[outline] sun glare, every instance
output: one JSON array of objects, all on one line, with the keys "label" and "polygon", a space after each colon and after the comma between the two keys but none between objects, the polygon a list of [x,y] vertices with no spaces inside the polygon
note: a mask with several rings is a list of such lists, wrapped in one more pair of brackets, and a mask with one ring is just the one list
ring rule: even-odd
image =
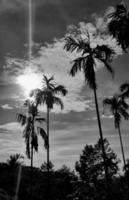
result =
[{"label": "sun glare", "polygon": [[17,77],[17,82],[22,88],[24,92],[24,95],[28,98],[31,91],[32,90],[37,88],[41,88],[42,80],[42,76],[40,74],[34,73],[30,73],[28,74],[24,74]]}]

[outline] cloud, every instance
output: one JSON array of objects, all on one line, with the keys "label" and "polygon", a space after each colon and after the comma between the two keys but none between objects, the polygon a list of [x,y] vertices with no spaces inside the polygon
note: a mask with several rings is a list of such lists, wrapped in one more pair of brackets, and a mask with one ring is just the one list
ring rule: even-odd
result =
[{"label": "cloud", "polygon": [[1,0],[0,3],[0,12],[10,11],[11,13],[12,10],[15,11],[19,10],[26,6],[27,6],[28,3],[26,3],[26,0]]},{"label": "cloud", "polygon": [[1,108],[9,110],[12,110],[14,108],[8,105],[9,104],[5,104],[1,106]]},{"label": "cloud", "polygon": [[20,126],[21,125],[16,122],[11,122],[9,123],[5,123],[7,124],[0,125],[0,129],[4,130],[13,131],[20,131],[24,129]]},{"label": "cloud", "polygon": [[[64,44],[64,40],[56,40],[53,44],[49,44],[40,48],[39,53],[37,57],[33,58],[31,66],[27,61],[14,59],[14,69],[12,69],[12,67],[13,59],[8,60],[7,70],[10,75],[10,71],[13,75],[13,70],[16,71],[15,79],[13,78],[14,82],[16,81],[16,77],[22,75],[33,73],[37,74],[39,77],[39,81],[41,82],[40,75],[44,73],[49,77],[54,74],[55,81],[59,84],[63,84],[69,91],[67,97],[63,97],[62,99],[64,103],[65,108],[64,112],[67,112],[71,110],[82,111],[87,107],[87,102],[84,102],[82,97],[80,96],[79,95],[84,82],[83,74],[79,73],[75,78],[73,78],[69,76],[69,72],[71,67],[71,60],[77,55],[71,55],[64,50],[63,48]],[[55,111],[59,112],[61,110],[60,109],[56,107]]]},{"label": "cloud", "polygon": [[[85,83],[83,73],[79,72],[74,78],[69,76],[69,72],[72,66],[71,61],[78,57],[78,54],[74,52],[72,54],[64,50],[64,46],[65,42],[63,37],[60,39],[56,39],[50,44],[46,43],[45,45],[39,47],[38,53],[33,56],[31,64],[26,59],[11,58],[7,57],[6,61],[6,65],[4,67],[3,77],[2,78],[5,83],[9,84],[10,81],[14,83],[14,84],[18,84],[17,78],[20,76],[23,76],[23,83],[24,81],[24,77],[28,75],[31,77],[32,74],[34,74],[38,77],[37,80],[38,81],[37,85],[41,85],[42,75],[44,73],[49,77],[54,74],[55,81],[59,84],[63,84],[69,92],[67,96],[62,98],[64,104],[64,108],[63,112],[69,112],[72,110],[79,112],[89,109],[94,109],[92,105],[88,103],[81,92],[81,91]],[[90,36],[91,46],[94,47],[98,44],[100,45],[104,44],[109,45],[113,50],[114,48],[117,56],[121,55],[121,48],[117,44],[116,40],[114,39],[106,33],[106,27],[104,19],[95,15],[96,19],[95,24],[91,23],[79,22],[78,27],[74,26],[68,26],[68,32],[73,31],[79,31],[82,38],[85,39],[87,34],[88,29]],[[55,105],[53,112],[60,112],[60,108]],[[97,70],[103,67],[99,62],[98,65]],[[44,107],[40,107],[40,111],[45,111]],[[27,86],[20,89],[26,90]]]}]

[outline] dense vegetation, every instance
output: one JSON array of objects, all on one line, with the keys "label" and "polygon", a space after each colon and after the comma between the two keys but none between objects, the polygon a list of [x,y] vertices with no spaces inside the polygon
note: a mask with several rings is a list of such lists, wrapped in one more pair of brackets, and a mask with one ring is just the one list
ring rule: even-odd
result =
[{"label": "dense vegetation", "polygon": [[[56,170],[55,171],[54,166],[50,161],[49,176],[49,189],[48,186],[48,180],[47,163],[43,163],[40,168],[33,168],[33,172],[32,181],[31,180],[31,167],[23,165],[23,158],[18,154],[10,156],[6,163],[0,163],[0,188],[8,193],[11,199],[16,196],[16,190],[18,182],[18,177],[20,166],[21,168],[21,174],[20,185],[18,195],[18,199],[23,200],[33,199],[34,200],[46,199],[57,200],[74,200],[72,199],[87,200],[93,199],[96,200],[103,199],[107,199],[107,194],[105,181],[104,176],[104,165],[102,157],[101,143],[99,139],[95,145],[86,145],[81,154],[79,160],[75,164],[75,170],[71,171],[67,166],[63,165],[60,169]],[[109,143],[107,139],[104,139],[104,143],[106,155],[106,161],[108,168],[109,172],[108,176],[110,183],[110,199],[124,200],[128,199],[128,184],[129,168],[128,163],[126,167],[126,172],[120,173],[118,165],[120,161],[117,156],[111,148]]]}]

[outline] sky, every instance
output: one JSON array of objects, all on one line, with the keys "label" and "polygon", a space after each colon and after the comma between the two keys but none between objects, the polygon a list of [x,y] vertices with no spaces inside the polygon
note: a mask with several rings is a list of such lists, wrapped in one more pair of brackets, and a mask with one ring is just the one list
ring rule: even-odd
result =
[{"label": "sky", "polygon": [[[82,73],[80,72],[73,78],[69,76],[69,71],[72,65],[71,61],[78,56],[76,53],[70,54],[63,49],[64,45],[64,38],[68,32],[78,26],[84,35],[87,28],[90,33],[92,46],[98,44],[107,44],[116,51],[116,56],[112,64],[115,74],[114,80],[102,65],[98,64],[96,71],[96,76],[98,87],[98,98],[102,123],[103,134],[109,141],[112,148],[121,160],[121,152],[117,130],[115,130],[111,114],[107,110],[105,116],[103,115],[102,100],[107,97],[111,96],[118,91],[120,84],[127,80],[128,82],[129,69],[128,65],[129,61],[129,55],[124,53],[111,36],[105,34],[104,39],[99,36],[95,38],[94,37],[98,30],[102,31],[106,31],[106,26],[104,22],[104,16],[120,1],[116,0],[65,0],[32,0],[33,4],[32,9],[32,34],[33,44],[32,50],[33,54],[31,63],[28,62],[29,23],[28,20],[28,0],[0,0],[0,90],[0,162],[5,162],[11,154],[20,153],[25,156],[25,164],[30,164],[30,161],[26,158],[24,141],[22,137],[23,128],[16,122],[16,114],[21,112],[24,113],[27,111],[23,107],[23,103],[27,96],[30,90],[41,86],[43,73],[50,77],[54,75],[55,81],[59,84],[63,84],[68,90],[68,95],[62,98],[64,105],[64,111],[56,107],[51,111],[50,120],[50,159],[54,164],[56,169],[65,164],[73,169],[83,149],[86,144],[93,144],[97,142],[99,135],[94,102],[93,93],[86,84]],[[34,165],[38,167],[46,160],[46,151],[44,148],[43,141],[39,137],[39,152],[34,154]],[[121,127],[126,158],[128,158],[129,150],[128,122],[122,121]],[[41,106],[39,109],[42,115],[46,117],[45,110],[45,106]],[[44,129],[47,125],[43,124]]]}]

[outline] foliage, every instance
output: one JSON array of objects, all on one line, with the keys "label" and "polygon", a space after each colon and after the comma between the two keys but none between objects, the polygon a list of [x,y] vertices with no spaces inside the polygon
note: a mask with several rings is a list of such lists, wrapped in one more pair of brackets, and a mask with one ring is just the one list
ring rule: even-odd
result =
[{"label": "foliage", "polygon": [[73,64],[71,69],[70,71],[70,75],[75,76],[75,75],[77,72],[82,70],[84,72],[84,76],[86,81],[90,88],[95,89],[97,88],[96,80],[95,75],[95,71],[96,63],[98,62],[103,64],[107,69],[107,70],[113,74],[113,70],[111,66],[111,62],[114,54],[113,48],[112,50],[108,45],[99,45],[99,44],[95,47],[93,49],[90,43],[90,39],[88,31],[87,32],[86,39],[82,39],[81,36],[81,34],[76,36],[76,37],[72,35],[66,37],[66,42],[64,48],[68,51],[72,52],[75,51],[78,53],[79,53],[79,57],[73,60]]},{"label": "foliage", "polygon": [[[89,200],[96,199],[94,200],[101,199],[106,199],[107,194],[105,186],[104,173],[104,163],[102,157],[102,150],[100,138],[97,143],[94,145],[86,145],[80,157],[79,161],[76,162],[75,167],[76,171],[78,172],[79,178],[77,182],[75,182],[74,187],[73,199],[85,200]],[[114,152],[110,147],[110,145],[107,139],[104,139],[104,143],[106,158],[106,165],[108,169],[108,179],[110,182],[110,184],[112,184],[113,178],[117,174],[119,169],[118,166],[119,161],[116,154]],[[111,193],[111,189],[110,187],[110,191]]]},{"label": "foliage", "polygon": [[15,155],[10,155],[9,159],[7,160],[7,164],[11,167],[17,167],[19,165],[23,164],[23,161],[24,157],[22,155],[18,154],[13,154]]},{"label": "foliage", "polygon": [[35,151],[38,151],[38,134],[40,134],[44,140],[45,144],[45,148],[47,146],[46,141],[47,143],[46,136],[47,138],[45,130],[43,128],[36,126],[36,122],[38,122],[40,123],[45,121],[45,119],[40,117],[38,113],[37,105],[32,101],[28,99],[29,100],[26,100],[24,104],[27,108],[27,110],[28,110],[26,115],[21,113],[17,114],[17,120],[23,127],[24,125],[23,136],[25,138],[26,148],[26,153],[28,158],[30,158],[30,150],[31,146],[33,147]]},{"label": "foliage", "polygon": [[126,82],[122,83],[120,87],[120,90],[121,94],[120,94],[122,98],[125,98],[123,99],[129,98],[129,83],[127,80]]},{"label": "foliage", "polygon": [[[99,178],[102,178],[104,173],[104,165],[102,157],[102,153],[101,142],[102,141],[98,140],[97,144],[93,145],[86,145],[81,155],[80,156],[80,160],[76,162],[75,168],[79,175],[80,179],[80,180],[84,181],[88,184],[96,184]],[[119,161],[116,155],[112,149],[111,150],[110,145],[107,139],[104,139],[104,144],[106,156],[106,164],[108,167],[108,174],[111,178],[112,177],[118,172],[118,165]]]},{"label": "foliage", "polygon": [[108,106],[110,108],[112,115],[113,113],[114,118],[114,122],[115,128],[119,128],[121,120],[122,117],[127,120],[129,119],[129,115],[127,111],[127,110],[129,107],[129,106],[123,98],[120,97],[122,96],[116,95],[112,96],[114,97],[104,99],[103,101],[103,105],[106,106]]},{"label": "foliage", "polygon": [[123,3],[117,4],[115,9],[113,13],[108,14],[108,17],[110,20],[108,24],[109,33],[117,40],[119,45],[121,45],[122,49],[126,52],[129,46],[129,36],[128,38],[129,32],[129,13],[126,5],[122,2]]},{"label": "foliage", "polygon": [[45,104],[47,105],[49,109],[53,109],[53,105],[55,104],[60,106],[62,110],[63,108],[63,104],[62,100],[56,95],[60,94],[64,96],[68,93],[67,92],[66,88],[62,85],[57,85],[54,80],[54,77],[53,76],[49,78],[47,78],[44,74],[43,77],[43,81],[42,79],[43,84],[42,89],[36,89],[30,92],[32,93],[29,95],[34,97],[37,104],[37,105],[41,104]]},{"label": "foliage", "polygon": [[[46,162],[44,162],[41,166],[41,168],[40,166],[41,171],[46,172],[47,171],[47,167],[48,167]],[[54,171],[54,165],[50,160],[49,163],[49,171]]]}]

